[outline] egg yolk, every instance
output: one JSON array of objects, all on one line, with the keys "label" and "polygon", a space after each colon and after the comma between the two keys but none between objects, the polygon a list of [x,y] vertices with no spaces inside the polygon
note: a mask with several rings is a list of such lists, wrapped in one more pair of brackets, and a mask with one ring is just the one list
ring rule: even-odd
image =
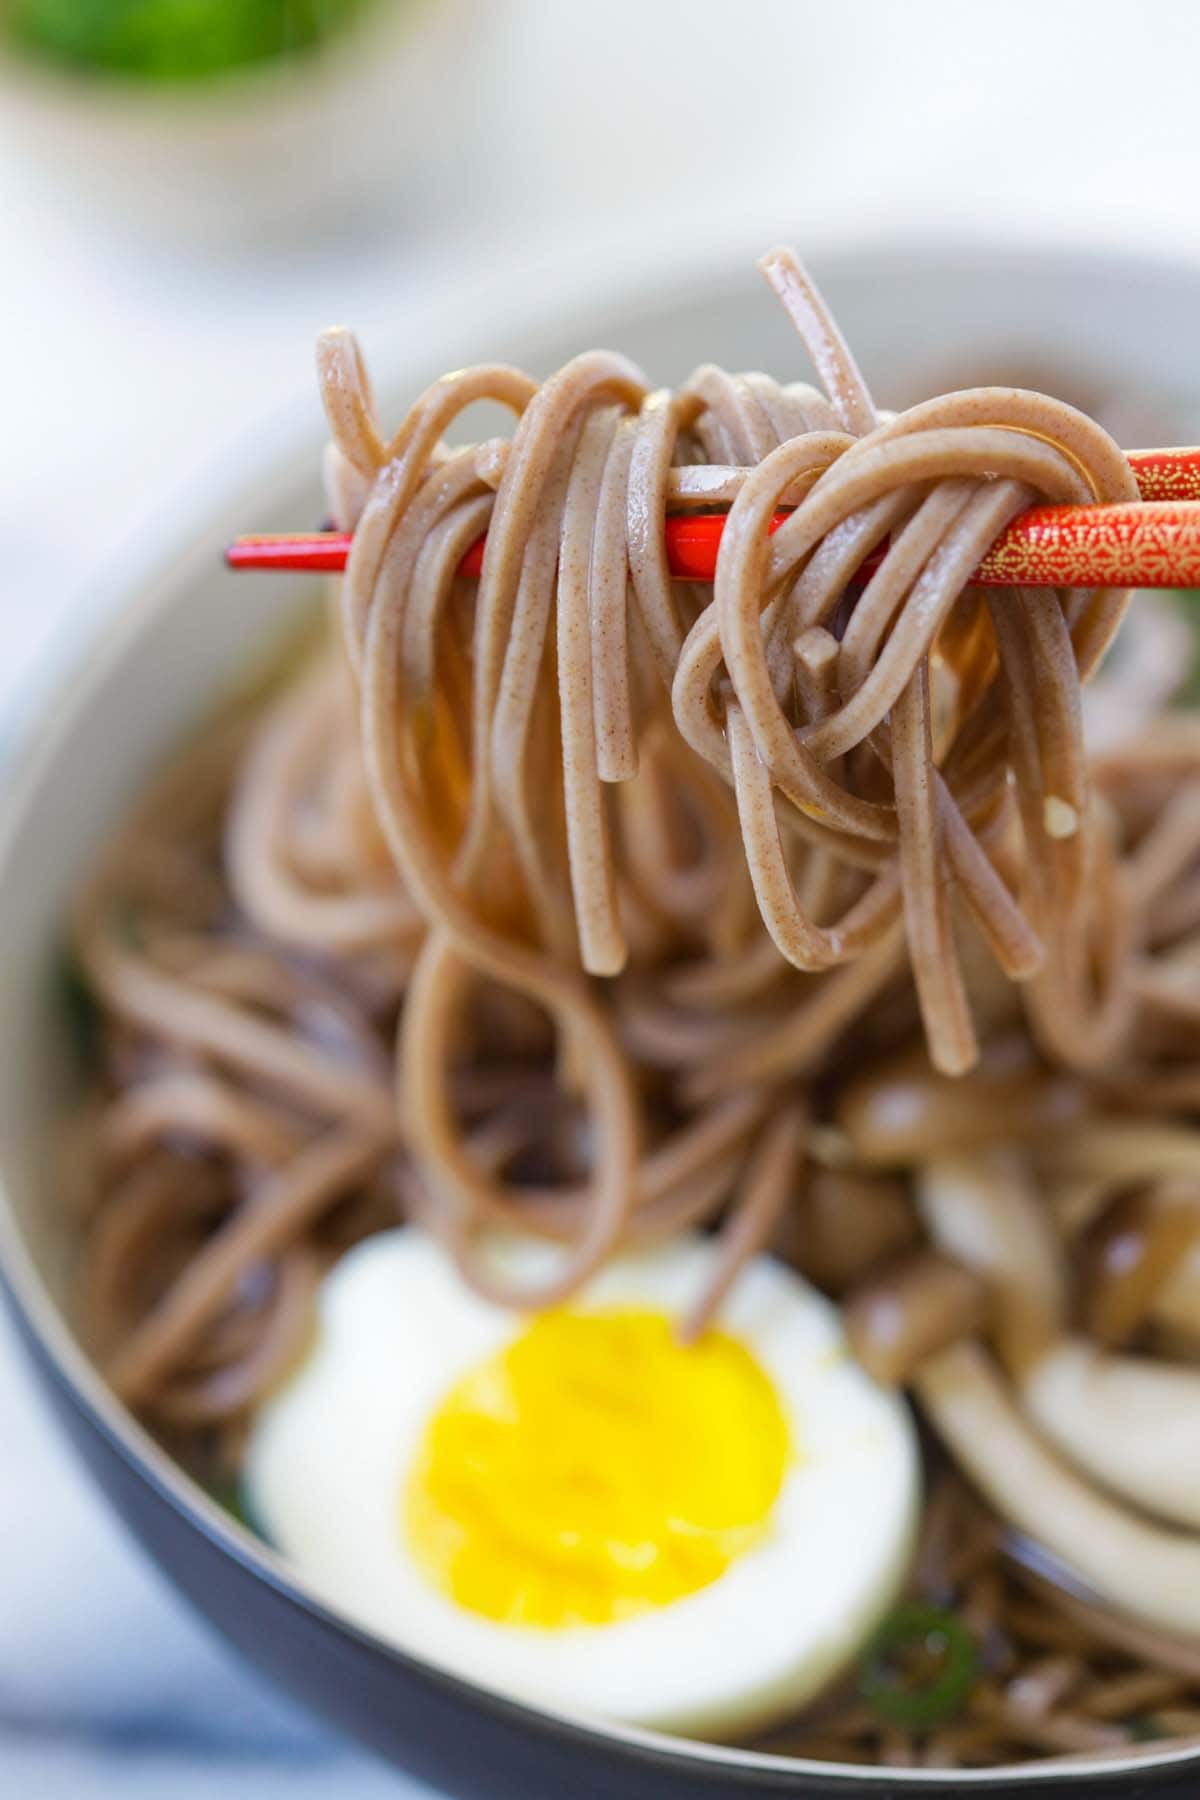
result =
[{"label": "egg yolk", "polygon": [[456,1382],[428,1423],[403,1497],[407,1539],[419,1564],[434,1583],[468,1611],[508,1624],[546,1628],[610,1623],[675,1601],[710,1584],[765,1531],[791,1455],[787,1422],[773,1386],[747,1346],[722,1331],[711,1330],[694,1346],[681,1345],[667,1316],[647,1309],[557,1310],[536,1318],[522,1334]]}]

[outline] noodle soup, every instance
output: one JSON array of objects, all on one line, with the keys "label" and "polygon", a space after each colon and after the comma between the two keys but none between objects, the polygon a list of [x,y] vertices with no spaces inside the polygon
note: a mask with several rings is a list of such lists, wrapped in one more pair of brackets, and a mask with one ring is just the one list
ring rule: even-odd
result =
[{"label": "noodle soup", "polygon": [[[603,1385],[609,1414],[671,1385],[673,1426],[723,1392],[783,1418],[778,1478],[738,1498],[688,1492],[688,1537],[721,1520],[714,1574],[653,1603],[665,1640],[675,1609],[709,1604],[724,1630],[759,1629],[747,1570],[789,1547],[808,1483],[853,1466],[838,1420],[875,1419],[881,1461],[845,1477],[854,1500],[877,1486],[898,1504],[862,1527],[877,1550],[876,1576],[841,1607],[853,1630],[815,1626],[816,1566],[790,1561],[778,1665],[685,1727],[839,1761],[942,1769],[1192,1739],[1200,1731],[1194,936],[1200,923],[1200,734],[1188,713],[1146,700],[1135,615],[1124,628],[1134,651],[1099,678],[1119,724],[1088,752],[1080,698],[1120,625],[1128,596],[1107,590],[978,589],[969,576],[1000,529],[1033,500],[1136,499],[1129,463],[1105,429],[1059,400],[1009,387],[966,390],[883,416],[805,272],[784,252],[765,271],[806,344],[822,386],[703,368],[678,392],[652,390],[627,359],[583,354],[542,385],[503,365],[465,371],[428,389],[390,440],[377,421],[357,345],[336,332],[321,343],[333,447],[329,487],[340,525],[355,531],[329,637],[294,683],[252,718],[216,724],[146,798],[97,868],[79,904],[77,946],[85,983],[100,1009],[99,1120],[95,1130],[86,1318],[101,1366],[116,1391],[215,1492],[243,1484],[260,1525],[337,1603],[346,1536],[312,1505],[295,1519],[274,1497],[327,1459],[319,1400],[344,1416],[378,1360],[323,1361],[343,1323],[349,1274],[397,1236],[437,1245],[459,1323],[440,1365],[433,1328],[405,1354],[423,1368],[408,1405],[455,1524],[447,1617],[481,1592],[502,1686],[529,1646],[528,1577],[499,1584],[486,1483],[473,1511],[460,1484],[487,1446],[530,1498],[519,1532],[557,1481],[572,1503],[552,1508],[524,1546],[520,1568],[567,1562],[591,1597],[569,1616],[595,1646],[646,1594],[597,1600],[595,1560],[579,1562],[589,1530],[628,1572],[654,1535],[616,1476],[649,1451],[592,1463]],[[712,588],[671,580],[661,547],[689,471],[708,471],[730,510]],[[559,1323],[594,1316],[605,1282],[627,1324],[595,1364],[566,1324],[552,1351],[516,1347],[531,1311]],[[749,1293],[810,1339],[811,1383],[786,1396]],[[510,408],[513,436],[453,451],[442,442],[457,413],[479,398]],[[383,1471],[381,1556],[410,1557],[398,1487]],[[909,1535],[907,1419],[921,1422],[924,1468],[917,1541]],[[573,1478],[538,1461],[548,1440],[591,1418]],[[478,1331],[517,1362],[460,1366],[460,1344]],[[496,1432],[533,1415],[562,1423],[524,1434],[517,1466]],[[482,577],[459,574],[463,553],[487,530]],[[292,1479],[274,1482],[267,1445],[287,1441]],[[609,1392],[621,1367],[643,1371],[635,1389]],[[732,1340],[728,1369],[694,1361]],[[592,1513],[575,1506],[581,1485],[602,1489]]]}]

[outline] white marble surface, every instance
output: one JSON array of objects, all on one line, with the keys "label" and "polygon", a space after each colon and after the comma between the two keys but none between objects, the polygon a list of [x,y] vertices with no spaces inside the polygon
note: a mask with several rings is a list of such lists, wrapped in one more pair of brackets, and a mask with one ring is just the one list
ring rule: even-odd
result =
[{"label": "white marble surface", "polygon": [[[613,244],[669,259],[705,240],[789,238],[807,248],[883,234],[1078,241],[1200,259],[1199,12],[1191,0],[1163,0],[1149,11],[1113,0],[1013,0],[1004,8],[963,6],[962,0],[740,0],[736,8],[710,0],[473,0],[443,71],[445,128],[438,149],[407,163],[394,205],[369,196],[267,238],[248,230],[231,195],[228,239],[201,247],[137,224],[136,194],[85,202],[0,118],[0,298],[4,423],[0,439],[0,742],[96,621],[97,569],[111,568],[164,512],[187,506],[233,435],[253,430],[304,389],[314,327],[342,315],[376,339],[402,332],[448,285],[485,296],[492,279],[526,261],[539,290],[554,279],[548,252],[603,254]],[[4,1327],[0,1342],[0,1793],[35,1800],[235,1794],[242,1800],[416,1793],[415,1789],[322,1733],[258,1687],[186,1615],[125,1542],[71,1465],[29,1389]]]}]

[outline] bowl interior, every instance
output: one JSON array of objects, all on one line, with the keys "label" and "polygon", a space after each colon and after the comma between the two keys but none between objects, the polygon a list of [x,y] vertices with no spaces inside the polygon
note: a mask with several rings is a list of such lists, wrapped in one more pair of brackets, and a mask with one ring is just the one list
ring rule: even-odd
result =
[{"label": "bowl interior", "polygon": [[[89,1379],[68,1340],[77,1225],[56,1180],[61,1124],[78,1092],[80,1072],[60,973],[71,897],[103,838],[160,759],[315,601],[311,586],[283,577],[232,578],[221,571],[219,549],[237,531],[301,526],[320,516],[319,439],[310,413],[267,468],[259,451],[225,469],[206,516],[180,517],[170,528],[167,552],[140,582],[124,583],[125,604],[43,721],[21,766],[9,775],[0,840],[0,939],[4,947],[0,1045],[0,1253],[22,1304],[76,1382]],[[1200,270],[1082,255],[925,251],[917,246],[815,261],[816,271],[882,404],[902,404],[935,386],[1064,369],[1063,386],[1128,407],[1130,442],[1191,441],[1200,434],[1200,351],[1188,351],[1200,301]],[[487,326],[433,330],[419,353],[393,351],[374,361],[388,419],[443,366],[500,355],[544,373],[588,343],[601,342],[633,355],[655,382],[676,382],[702,360],[808,378],[789,327],[746,262],[606,304],[582,297],[544,318]]]}]

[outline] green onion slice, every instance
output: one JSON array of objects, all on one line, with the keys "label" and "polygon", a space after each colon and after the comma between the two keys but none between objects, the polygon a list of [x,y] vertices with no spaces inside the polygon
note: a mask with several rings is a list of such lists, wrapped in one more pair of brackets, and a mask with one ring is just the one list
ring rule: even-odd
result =
[{"label": "green onion slice", "polygon": [[887,1616],[866,1649],[859,1670],[859,1692],[886,1723],[914,1731],[926,1730],[948,1721],[962,1709],[974,1684],[977,1665],[977,1647],[972,1633],[959,1616],[943,1609],[916,1602],[902,1605]]}]

